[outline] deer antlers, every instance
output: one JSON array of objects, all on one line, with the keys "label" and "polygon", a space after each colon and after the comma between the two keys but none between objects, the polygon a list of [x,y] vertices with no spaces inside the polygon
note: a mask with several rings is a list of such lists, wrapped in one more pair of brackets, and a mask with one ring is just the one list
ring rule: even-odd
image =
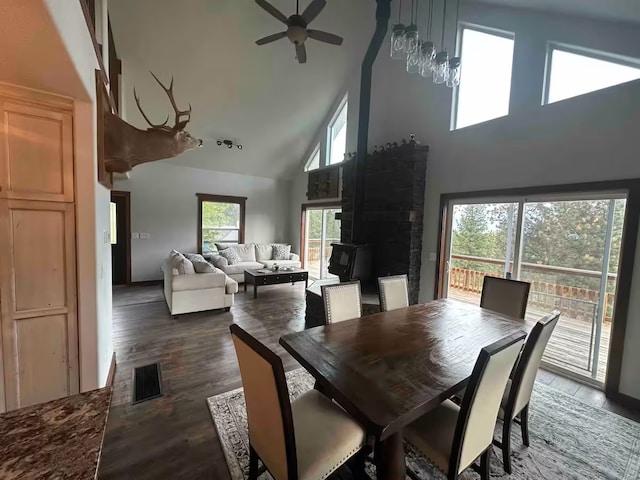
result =
[{"label": "deer antlers", "polygon": [[[165,92],[168,96],[175,113],[175,122],[173,127],[168,127],[167,124],[169,117],[168,115],[166,119],[162,124],[153,124],[146,115],[142,109],[135,87],[134,88],[134,96],[138,109],[144,118],[151,127],[151,129],[156,129],[180,131],[184,130],[184,129],[190,120],[191,110],[191,104],[189,104],[189,110],[183,111],[179,110],[176,103],[173,92],[174,79],[172,77],[170,85],[168,88],[161,82],[153,72],[150,72],[153,77]],[[187,116],[188,118],[182,121],[179,119],[183,116]]]}]

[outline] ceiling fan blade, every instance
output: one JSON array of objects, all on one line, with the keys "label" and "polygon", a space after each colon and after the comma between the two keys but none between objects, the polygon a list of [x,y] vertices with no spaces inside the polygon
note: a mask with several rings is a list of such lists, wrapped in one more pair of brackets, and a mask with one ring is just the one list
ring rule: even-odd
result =
[{"label": "ceiling fan blade", "polygon": [[266,37],[260,39],[255,42],[258,45],[262,45],[270,43],[286,37],[287,33],[285,32],[281,32],[279,33],[273,34]]},{"label": "ceiling fan blade", "polygon": [[302,64],[306,63],[307,59],[306,50],[304,43],[302,43],[296,45],[296,51],[297,59],[300,64]]},{"label": "ceiling fan blade", "polygon": [[308,29],[307,31],[308,37],[323,42],[335,45],[342,45],[343,41],[342,37],[329,33],[322,31]]},{"label": "ceiling fan blade", "polygon": [[274,17],[279,20],[285,24],[288,24],[288,18],[276,8],[270,4],[265,0],[255,0],[258,5]]},{"label": "ceiling fan blade", "polygon": [[312,20],[316,18],[317,16],[323,9],[326,5],[326,0],[313,0],[307,7],[301,15],[308,25]]}]

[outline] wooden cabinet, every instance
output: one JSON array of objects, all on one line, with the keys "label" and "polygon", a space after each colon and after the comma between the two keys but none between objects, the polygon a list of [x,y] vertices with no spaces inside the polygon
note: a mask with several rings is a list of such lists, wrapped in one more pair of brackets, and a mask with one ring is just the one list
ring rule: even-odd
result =
[{"label": "wooden cabinet", "polygon": [[78,339],[77,324],[75,219],[72,102],[52,96],[0,85],[0,252],[1,374],[0,387],[0,411],[18,408],[58,398],[79,392]]}]

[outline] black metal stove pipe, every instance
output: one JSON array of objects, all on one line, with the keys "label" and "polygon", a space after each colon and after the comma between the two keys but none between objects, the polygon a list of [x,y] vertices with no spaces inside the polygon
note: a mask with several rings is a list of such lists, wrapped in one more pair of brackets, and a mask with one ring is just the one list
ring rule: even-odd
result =
[{"label": "black metal stove pipe", "polygon": [[364,223],[363,214],[365,181],[364,174],[368,145],[368,135],[370,119],[370,107],[373,65],[386,36],[391,12],[391,0],[377,0],[376,17],[376,28],[363,61],[361,69],[361,79],[359,113],[355,175],[354,210],[353,209],[352,243],[364,243]]}]

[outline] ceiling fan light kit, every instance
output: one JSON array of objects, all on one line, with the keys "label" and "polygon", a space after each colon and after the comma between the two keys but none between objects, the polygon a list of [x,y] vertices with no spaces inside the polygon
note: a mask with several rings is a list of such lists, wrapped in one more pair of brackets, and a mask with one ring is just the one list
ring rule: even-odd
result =
[{"label": "ceiling fan light kit", "polygon": [[279,40],[286,37],[295,45],[296,56],[298,63],[302,64],[307,62],[307,56],[305,44],[306,40],[310,38],[321,42],[339,46],[343,43],[343,38],[327,32],[307,28],[309,23],[316,18],[326,5],[326,0],[312,0],[302,14],[299,13],[299,0],[296,1],[296,13],[287,18],[284,14],[265,0],[255,0],[258,5],[275,18],[287,26],[287,30],[257,40],[256,44],[260,46]]}]

